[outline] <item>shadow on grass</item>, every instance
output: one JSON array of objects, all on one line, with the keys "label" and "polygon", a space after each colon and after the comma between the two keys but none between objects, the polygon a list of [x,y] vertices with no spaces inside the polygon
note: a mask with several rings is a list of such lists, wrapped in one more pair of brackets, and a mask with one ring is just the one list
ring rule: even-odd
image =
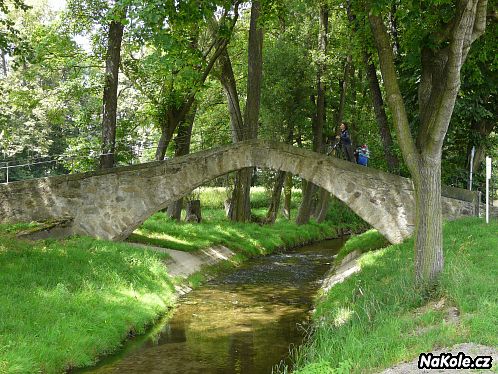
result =
[{"label": "shadow on grass", "polygon": [[0,300],[0,313],[2,317],[0,323],[0,372],[24,373],[31,372],[60,372],[71,366],[90,365],[97,356],[117,349],[125,337],[131,332],[143,332],[148,325],[172,305],[174,288],[164,268],[161,255],[147,251],[132,248],[122,243],[115,243],[86,238],[74,238],[63,241],[51,241],[27,242],[0,235]]}]

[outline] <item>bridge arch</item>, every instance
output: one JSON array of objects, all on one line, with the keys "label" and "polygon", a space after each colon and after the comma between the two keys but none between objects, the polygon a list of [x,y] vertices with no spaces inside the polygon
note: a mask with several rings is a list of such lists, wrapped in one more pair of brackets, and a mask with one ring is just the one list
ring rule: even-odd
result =
[{"label": "bridge arch", "polygon": [[[353,211],[383,234],[392,243],[400,242],[412,233],[414,228],[414,194],[411,180],[281,143],[253,140],[225,146],[169,160],[107,170],[103,171],[19,182],[1,186],[0,221],[7,222],[38,220],[67,216],[73,218],[72,232],[106,239],[119,240],[126,238],[151,215],[198,187],[219,176],[248,167],[258,167],[291,172],[325,189],[348,205]],[[443,197],[443,208],[450,217],[473,214],[472,200],[464,201]]]}]

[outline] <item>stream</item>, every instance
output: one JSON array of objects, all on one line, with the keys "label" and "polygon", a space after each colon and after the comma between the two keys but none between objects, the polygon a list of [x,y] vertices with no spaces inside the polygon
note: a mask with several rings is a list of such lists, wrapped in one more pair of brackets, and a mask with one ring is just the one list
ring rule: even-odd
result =
[{"label": "stream", "polygon": [[157,333],[127,342],[122,352],[104,359],[98,366],[79,372],[92,373],[228,373],[271,373],[273,368],[282,360],[289,360],[289,350],[302,343],[309,318],[309,312],[313,307],[313,299],[326,273],[330,268],[333,257],[346,239],[334,239],[324,241],[292,250],[252,259],[236,269],[209,282],[181,298],[172,316],[154,329]]}]

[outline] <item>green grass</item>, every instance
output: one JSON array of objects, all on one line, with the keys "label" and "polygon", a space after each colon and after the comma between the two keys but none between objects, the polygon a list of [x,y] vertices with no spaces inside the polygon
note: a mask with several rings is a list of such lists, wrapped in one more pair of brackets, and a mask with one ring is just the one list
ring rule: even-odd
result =
[{"label": "green grass", "polygon": [[386,238],[375,229],[371,229],[359,235],[352,236],[345,244],[340,250],[335,259],[335,263],[338,264],[350,253],[356,250],[360,251],[361,253],[365,253],[369,251],[380,249],[386,247],[389,243]]},{"label": "green grass", "polygon": [[86,366],[94,363],[97,357],[115,351],[129,334],[141,333],[173,303],[173,287],[162,263],[163,257],[159,254],[135,249],[126,244],[103,241],[87,238],[74,238],[62,241],[51,240],[32,242],[16,240],[12,233],[27,226],[19,225],[14,228],[2,226],[0,232],[0,373],[33,373],[37,372],[54,373],[61,372],[70,367]]},{"label": "green grass", "polygon": [[[174,303],[174,280],[169,277],[163,264],[167,255],[136,248],[128,243],[118,243],[82,237],[76,237],[65,240],[27,241],[16,238],[16,233],[36,228],[36,222],[12,225],[0,225],[0,373],[59,373],[69,368],[92,365],[101,356],[116,351],[128,336],[142,333]],[[205,279],[253,255],[269,253],[277,248],[289,247],[335,235],[337,228],[364,229],[367,225],[339,201],[333,199],[327,222],[320,224],[313,222],[300,226],[280,217],[274,225],[232,223],[226,219],[223,207],[226,194],[221,189],[203,189],[201,195],[203,220],[202,224],[178,223],[167,219],[165,213],[156,213],[131,237],[135,241],[170,248],[190,251],[215,245],[225,245],[238,253],[229,260],[205,269],[200,273],[191,275],[187,281],[193,286],[198,286]],[[264,218],[269,199],[268,194],[260,187],[252,191],[252,214]],[[300,200],[300,192],[293,191],[292,213],[295,218]]]},{"label": "green grass", "polygon": [[[239,223],[231,222],[226,218],[223,206],[226,195],[223,189],[211,188],[201,190],[200,197],[202,208],[202,224],[178,222],[169,219],[165,213],[159,212],[150,217],[147,221],[129,237],[130,241],[184,251],[193,251],[215,245],[224,245],[235,251],[249,255],[255,255],[269,253],[278,248],[287,248],[323,238],[336,236],[340,229],[347,229],[355,231],[363,231],[369,226],[341,202],[336,199],[331,200],[330,210],[324,223],[319,224],[311,220],[309,224],[298,226],[291,219],[290,221],[279,215],[275,224],[269,226],[254,222],[248,223]],[[252,214],[257,217],[264,217],[270,200],[263,188],[252,188],[251,193]],[[293,191],[293,201],[291,215],[295,219],[301,196],[299,191]]]},{"label": "green grass", "polygon": [[[445,266],[438,292],[429,300],[422,299],[414,288],[413,259],[413,239],[398,245],[393,245],[379,251],[367,253],[360,261],[362,271],[332,288],[318,304],[314,318],[314,328],[307,343],[295,351],[296,373],[331,373],[348,372],[363,373],[374,372],[401,362],[412,360],[423,352],[464,342],[473,342],[493,346],[498,346],[498,224],[496,220],[487,226],[481,219],[470,218],[444,224],[444,237]],[[447,307],[457,307],[460,313],[460,323],[447,322]],[[437,307],[438,302],[445,306]]]}]

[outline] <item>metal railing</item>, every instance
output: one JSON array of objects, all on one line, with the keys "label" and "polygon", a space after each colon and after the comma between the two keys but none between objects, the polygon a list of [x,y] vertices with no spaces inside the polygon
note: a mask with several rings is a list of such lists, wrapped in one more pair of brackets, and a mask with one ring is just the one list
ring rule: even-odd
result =
[{"label": "metal railing", "polygon": [[[75,156],[59,155],[55,158],[41,157],[24,160],[20,160],[0,161],[0,184],[7,184],[14,181],[26,180],[39,178],[58,175],[64,175],[71,174],[75,169],[74,165],[76,162],[87,161],[96,165],[99,163],[101,157],[115,154],[113,153],[105,153],[91,152],[86,156]],[[131,151],[131,156],[128,162],[116,164],[116,166],[129,165],[152,161],[155,154],[145,161],[143,159],[145,151],[157,148],[153,146],[151,147],[145,147],[141,148],[137,151]],[[14,174],[15,171],[24,170],[28,169],[28,171],[23,177],[21,173]],[[75,172],[91,171],[95,169],[79,170]]]}]

